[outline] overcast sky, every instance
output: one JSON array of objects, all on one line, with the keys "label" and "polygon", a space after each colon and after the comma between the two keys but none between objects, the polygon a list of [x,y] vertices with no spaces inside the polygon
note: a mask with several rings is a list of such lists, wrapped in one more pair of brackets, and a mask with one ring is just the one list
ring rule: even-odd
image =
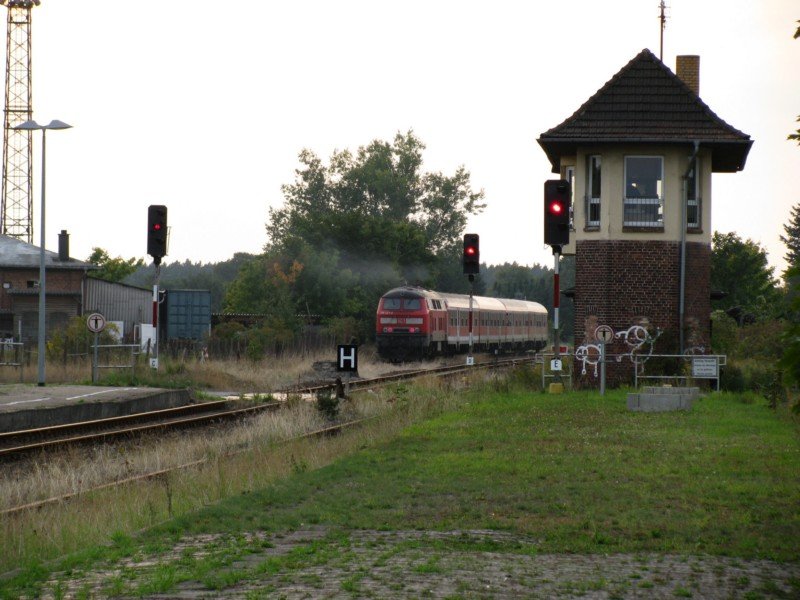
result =
[{"label": "overcast sky", "polygon": [[[659,53],[658,0],[562,0],[558,2],[439,0],[345,0],[132,2],[84,0],[45,0],[33,12],[33,117],[43,124],[59,118],[75,128],[47,134],[47,248],[57,250],[57,232],[70,231],[72,256],[85,260],[96,245],[119,257],[145,257],[147,205],[167,204],[171,233],[169,261],[219,262],[239,251],[261,252],[269,207],[282,205],[281,184],[293,182],[299,150],[309,148],[326,160],[334,149],[353,148],[412,129],[426,145],[424,169],[451,173],[461,164],[471,172],[474,187],[486,190],[486,212],[470,220],[468,230],[480,234],[483,261],[552,264],[542,236],[542,182],[553,175],[536,138],[565,119],[643,48]],[[782,270],[785,248],[778,239],[792,206],[800,201],[800,148],[785,137],[800,126],[800,40],[792,40],[800,14],[798,0],[670,0],[663,61],[673,70],[677,54],[700,54],[700,96],[723,119],[755,140],[744,172],[713,176],[713,229],[753,239],[768,250],[771,264]],[[35,240],[38,244],[39,171],[34,178]],[[39,169],[40,136],[35,135],[35,167]]]}]

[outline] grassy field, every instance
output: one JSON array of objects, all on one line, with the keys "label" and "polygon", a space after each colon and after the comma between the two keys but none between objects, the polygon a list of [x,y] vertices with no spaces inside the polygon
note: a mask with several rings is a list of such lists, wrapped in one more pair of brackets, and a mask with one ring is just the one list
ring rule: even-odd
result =
[{"label": "grassy field", "polygon": [[[5,598],[45,591],[52,597],[146,596],[194,586],[199,590],[238,590],[240,597],[267,597],[289,581],[319,588],[329,595],[382,596],[395,585],[397,595],[425,596],[424,590],[401,587],[407,574],[434,579],[478,569],[487,555],[514,562],[544,556],[713,556],[715,560],[768,561],[769,565],[788,563],[789,572],[754,589],[750,574],[736,576],[741,597],[800,597],[800,436],[796,419],[736,396],[715,394],[698,401],[691,412],[651,414],[627,412],[624,392],[549,395],[487,384],[464,395],[443,389],[435,392],[443,408],[417,412],[421,420],[391,435],[353,432],[359,441],[340,458],[317,464],[293,450],[291,474],[265,487],[237,495],[131,536],[121,532],[111,535],[109,544],[90,547],[47,565],[35,560],[0,585]],[[598,574],[574,584],[569,593],[603,590],[611,597],[623,597],[642,575],[634,571],[623,585]],[[418,390],[399,388],[392,397],[398,415],[415,401]],[[454,587],[442,597],[473,597],[482,584],[473,579]],[[336,570],[343,573],[332,590],[319,573]],[[692,597],[691,576],[685,585],[670,588],[675,596]],[[484,595],[503,594],[489,575]],[[504,577],[522,581],[509,563]],[[408,559],[402,568],[392,563],[400,555]],[[380,571],[386,573],[380,586],[373,580]],[[643,590],[654,583],[648,579],[638,584]],[[319,444],[343,444],[340,439]],[[429,406],[434,397],[425,392]]]}]

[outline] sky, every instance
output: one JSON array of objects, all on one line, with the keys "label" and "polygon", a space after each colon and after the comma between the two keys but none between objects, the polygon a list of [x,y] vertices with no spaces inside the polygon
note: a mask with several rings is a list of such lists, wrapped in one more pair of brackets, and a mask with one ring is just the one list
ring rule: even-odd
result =
[{"label": "sky", "polygon": [[[445,0],[298,0],[275,2],[265,0],[137,2],[82,0],[45,0],[33,10],[33,117],[42,124],[58,118],[74,128],[47,134],[47,249],[56,250],[59,230],[69,231],[73,258],[86,259],[96,246],[113,256],[146,257],[147,205],[164,204],[169,208],[170,244],[167,261],[220,262],[239,252],[262,252],[269,207],[282,206],[281,185],[294,181],[299,152],[306,147],[327,161],[334,150],[352,149],[411,130],[426,144],[423,169],[451,174],[462,164],[471,173],[473,188],[485,190],[486,211],[470,219],[467,230],[481,235],[482,262],[552,265],[542,232],[542,182],[554,176],[536,138],[568,117],[644,47],[659,55],[659,0],[562,0],[558,2]],[[674,72],[676,54],[700,54],[700,95],[717,115],[755,140],[743,172],[713,175],[713,230],[736,233],[765,247],[777,275],[784,267],[785,246],[778,240],[793,206],[800,203],[800,146],[785,137],[800,126],[800,40],[793,39],[800,13],[798,0],[669,0],[663,60]],[[34,241],[38,241],[40,135],[34,135]]]}]

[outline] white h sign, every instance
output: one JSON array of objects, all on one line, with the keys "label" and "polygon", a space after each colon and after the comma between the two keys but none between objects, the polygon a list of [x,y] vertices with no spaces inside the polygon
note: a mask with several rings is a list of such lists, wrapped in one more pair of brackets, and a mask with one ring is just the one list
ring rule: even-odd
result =
[{"label": "white h sign", "polygon": [[357,372],[357,345],[337,345],[337,371],[352,372]]}]

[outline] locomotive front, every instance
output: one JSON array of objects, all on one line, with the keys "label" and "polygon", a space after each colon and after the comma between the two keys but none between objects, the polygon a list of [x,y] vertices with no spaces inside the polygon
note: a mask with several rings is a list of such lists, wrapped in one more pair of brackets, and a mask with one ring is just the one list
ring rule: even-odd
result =
[{"label": "locomotive front", "polygon": [[428,308],[424,291],[417,288],[394,288],[382,296],[378,308],[376,320],[376,344],[378,353],[383,359],[396,360],[417,359],[423,357],[430,344],[430,337],[428,329]]}]

